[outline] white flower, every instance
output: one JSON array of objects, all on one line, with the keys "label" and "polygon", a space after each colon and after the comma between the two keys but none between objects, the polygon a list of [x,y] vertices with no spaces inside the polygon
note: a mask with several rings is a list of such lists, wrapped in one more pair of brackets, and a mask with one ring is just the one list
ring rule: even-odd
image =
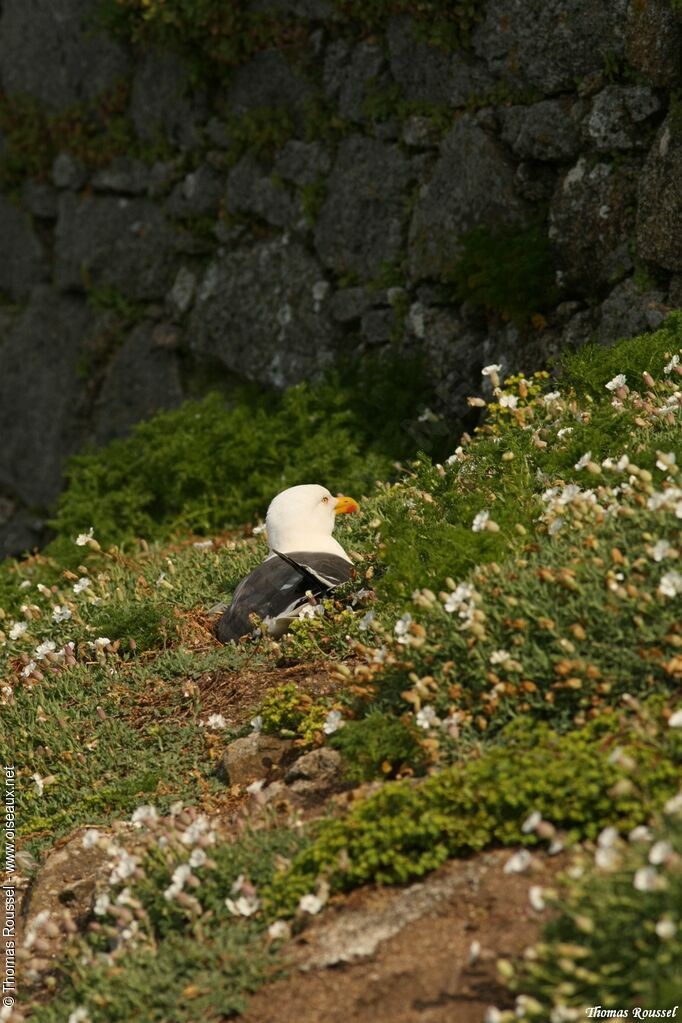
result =
[{"label": "white flower", "polygon": [[636,890],[642,892],[654,892],[660,889],[662,880],[655,869],[651,866],[638,868],[634,876],[633,885]]},{"label": "white flower", "polygon": [[373,610],[369,610],[358,623],[358,628],[362,631],[366,631],[375,618],[375,613]]},{"label": "white flower", "polygon": [[26,579],[24,579],[19,585],[19,590],[24,590],[30,588],[31,584],[30,580]]},{"label": "white flower", "polygon": [[682,727],[682,708],[673,713],[668,720],[668,726],[674,728],[678,728]]},{"label": "white flower", "polygon": [[500,649],[492,652],[489,659],[490,665],[500,665],[505,663],[511,659],[511,655],[508,651]]},{"label": "white flower", "polygon": [[34,781],[36,785],[37,793],[40,796],[42,796],[44,788],[44,780],[39,773],[35,772],[31,777]]},{"label": "white flower", "polygon": [[503,1019],[502,1014],[498,1008],[494,1006],[489,1006],[486,1011],[484,1018],[484,1023],[501,1023],[502,1019]]},{"label": "white flower", "polygon": [[537,811],[532,811],[523,823],[521,829],[523,833],[527,834],[535,831],[542,820],[542,816],[540,812],[536,810]]},{"label": "white flower", "polygon": [[505,864],[503,870],[505,874],[516,873],[521,873],[528,869],[532,861],[531,853],[527,849],[522,849],[510,857]]},{"label": "white flower", "polygon": [[343,716],[339,710],[331,710],[328,714],[323,725],[323,730],[325,734],[330,735],[334,733],[338,730],[343,727],[344,723]]},{"label": "white flower", "polygon": [[607,390],[614,391],[626,385],[626,374],[618,374],[608,382],[605,386]]},{"label": "white flower", "polygon": [[597,849],[595,853],[595,864],[600,870],[611,871],[617,869],[621,862],[620,857],[616,849],[609,847],[603,847]]},{"label": "white flower", "polygon": [[451,465],[457,462],[461,461],[464,455],[464,450],[462,446],[458,446],[453,454],[446,458],[445,463],[447,465]]},{"label": "white flower", "polygon": [[659,840],[650,849],[648,858],[650,863],[655,866],[663,864],[673,853],[673,849],[669,841]]},{"label": "white flower", "polygon": [[54,622],[59,623],[69,620],[72,616],[71,610],[65,605],[55,605],[52,614],[52,618]]},{"label": "white flower", "polygon": [[633,828],[628,835],[628,839],[630,842],[651,841],[652,835],[651,829],[644,825],[640,825]]},{"label": "white flower", "polygon": [[406,645],[408,641],[408,635],[410,626],[413,620],[411,615],[405,612],[395,624],[394,629],[394,634],[398,637],[397,642],[402,645]]},{"label": "white flower", "polygon": [[611,826],[607,826],[600,833],[597,840],[599,847],[606,849],[613,848],[618,843],[619,837],[617,829]]},{"label": "white flower", "polygon": [[419,710],[416,716],[416,722],[417,726],[425,730],[435,727],[441,724],[441,721],[436,714],[434,708],[430,705],[426,705]]},{"label": "white flower", "polygon": [[572,433],[573,431],[573,427],[565,427],[557,430],[557,437],[561,439],[562,438]]},{"label": "white flower", "polygon": [[546,405],[552,404],[561,398],[561,395],[559,391],[553,391],[555,392],[550,392],[544,395],[542,398],[543,403]]},{"label": "white flower", "polygon": [[590,462],[592,458],[592,452],[588,450],[578,461],[574,467],[577,470],[581,470],[585,468]]},{"label": "white flower", "polygon": [[176,897],[183,889],[186,882],[192,873],[189,864],[181,864],[174,871],[171,878],[171,884],[164,892],[164,898],[168,901],[173,901]]},{"label": "white flower", "polygon": [[271,940],[288,940],[291,936],[291,927],[285,920],[277,920],[268,927],[268,935]]},{"label": "white flower", "polygon": [[668,800],[664,805],[664,812],[669,815],[677,815],[682,813],[682,791],[675,796]]},{"label": "white flower", "polygon": [[68,1018],[68,1023],[89,1023],[90,1018],[88,1011],[85,1007],[79,1007],[70,1014]]},{"label": "white flower", "polygon": [[107,637],[98,637],[89,645],[96,651],[102,651],[111,644],[111,640]]},{"label": "white flower", "polygon": [[300,898],[299,905],[299,909],[303,912],[307,913],[311,915],[315,915],[320,912],[324,904],[322,900],[316,895],[312,894],[308,894]]},{"label": "white flower", "polygon": [[484,530],[490,517],[490,514],[488,510],[481,510],[474,518],[471,528],[473,532],[479,532]]},{"label": "white flower", "polygon": [[658,586],[658,592],[667,597],[673,598],[682,593],[682,574],[675,570],[671,570],[663,575]]},{"label": "white flower", "polygon": [[493,373],[497,373],[501,372],[502,368],[502,364],[490,364],[482,369],[481,373],[483,377],[487,377],[492,375]]},{"label": "white flower", "polygon": [[252,529],[252,535],[259,535],[263,534],[266,530],[266,524],[262,523]]},{"label": "white flower", "polygon": [[208,856],[202,847],[197,847],[190,852],[189,863],[190,867],[195,868],[202,866],[206,863]]},{"label": "white flower", "polygon": [[253,733],[258,733],[262,730],[263,720],[262,715],[258,715],[252,719],[251,719],[250,723]]},{"label": "white flower", "polygon": [[543,897],[544,893],[542,886],[534,885],[529,888],[529,902],[532,908],[537,912],[541,912],[547,907]]},{"label": "white flower", "polygon": [[44,660],[48,653],[54,652],[56,648],[56,643],[50,640],[46,640],[36,648],[34,656],[39,660]]},{"label": "white flower", "polygon": [[204,549],[208,549],[213,547],[213,540],[208,539],[203,541],[197,541],[193,543],[193,547],[200,550]]},{"label": "white flower", "polygon": [[652,556],[654,561],[659,562],[667,558],[673,546],[665,539],[659,539],[652,549]]},{"label": "white flower", "polygon": [[84,849],[90,849],[98,845],[100,840],[101,834],[97,829],[92,828],[88,828],[85,832],[82,839],[82,845]]},{"label": "white flower", "polygon": [[158,820],[158,813],[154,805],[140,805],[133,813],[131,817],[131,822],[139,827],[143,824],[152,824]]},{"label": "white flower", "polygon": [[111,904],[109,894],[105,892],[99,895],[96,899],[93,908],[94,915],[102,916],[106,914]]},{"label": "white flower", "polygon": [[667,375],[671,373],[680,362],[680,357],[678,354],[674,354],[670,360],[664,368],[664,373]]},{"label": "white flower", "polygon": [[655,932],[661,940],[669,940],[675,936],[677,930],[677,926],[671,918],[662,917],[657,923],[655,927]]},{"label": "white flower", "polygon": [[499,403],[500,407],[504,408],[508,408],[513,410],[517,408],[519,399],[518,396],[514,395],[502,394],[499,399]]},{"label": "white flower", "polygon": [[674,452],[663,452],[657,451],[657,456],[656,467],[662,471],[668,471],[676,465],[676,456]]},{"label": "white flower", "polygon": [[74,594],[78,595],[90,586],[90,579],[85,576],[79,578],[77,582],[72,587]]},{"label": "white flower", "polygon": [[222,714],[215,713],[208,716],[206,723],[206,727],[217,730],[223,729],[227,726],[227,722]]},{"label": "white flower", "polygon": [[482,947],[480,941],[476,940],[471,942],[469,950],[469,957],[468,959],[469,965],[474,965],[478,960],[480,956]]},{"label": "white flower", "polygon": [[257,779],[246,786],[246,792],[252,795],[259,793],[264,788],[266,783],[264,779]]},{"label": "white flower", "polygon": [[94,535],[94,527],[90,527],[89,532],[79,534],[75,540],[76,545],[80,546],[84,546],[88,544],[88,541],[92,539]]},{"label": "white flower", "polygon": [[24,622],[14,622],[10,628],[9,633],[10,640],[16,640],[21,638],[26,632],[28,628],[28,623]]}]

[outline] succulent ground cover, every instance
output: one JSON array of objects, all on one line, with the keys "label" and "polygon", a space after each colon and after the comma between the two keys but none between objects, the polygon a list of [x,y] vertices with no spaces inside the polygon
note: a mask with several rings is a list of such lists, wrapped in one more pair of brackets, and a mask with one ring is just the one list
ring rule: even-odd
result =
[{"label": "succulent ground cover", "polygon": [[[531,889],[534,908],[557,907],[540,946],[500,968],[517,998],[516,1017],[550,1021],[579,1020],[586,1005],[657,1007],[676,996],[674,969],[682,951],[679,914],[682,631],[680,627],[680,431],[682,315],[676,313],[657,333],[567,356],[554,379],[543,373],[503,379],[500,366],[488,366],[473,405],[487,409],[481,426],[439,464],[423,456],[409,463],[398,479],[371,487],[357,519],[340,524],[339,537],[356,562],[357,579],[279,641],[220,648],[213,639],[208,609],[263,557],[265,541],[248,530],[108,543],[95,518],[69,524],[50,551],[0,568],[3,754],[19,771],[21,870],[28,877],[54,842],[84,825],[83,844],[106,862],[104,880],[82,933],[72,934],[67,918],[38,917],[23,941],[24,992],[38,1021],[217,1020],[244,1007],[248,994],[283,970],[279,944],[342,893],[365,883],[400,884],[422,876],[449,859],[494,846],[514,847],[509,873],[524,872],[530,847],[579,850],[556,893]],[[327,744],[342,753],[348,786],[369,783],[347,807],[311,822],[263,808],[260,783],[247,794],[229,789],[217,766],[230,739],[258,731],[291,739],[302,751]],[[489,1023],[512,1018],[505,1009],[490,1008]],[[140,457],[136,482],[143,490],[145,466],[158,467]],[[109,827],[126,820],[135,843]],[[249,814],[246,795],[260,808]]]}]

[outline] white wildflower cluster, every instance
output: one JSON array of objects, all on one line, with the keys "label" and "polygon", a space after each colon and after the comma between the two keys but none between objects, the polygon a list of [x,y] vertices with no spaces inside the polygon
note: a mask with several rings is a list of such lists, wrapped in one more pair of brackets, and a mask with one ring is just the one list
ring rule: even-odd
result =
[{"label": "white wildflower cluster", "polygon": [[258,896],[256,888],[243,875],[239,875],[231,888],[231,892],[232,898],[229,897],[225,899],[225,904],[228,909],[233,915],[238,916],[249,917],[257,913],[260,909],[260,900]]},{"label": "white wildflower cluster", "polygon": [[413,623],[412,615],[409,612],[402,615],[394,625],[394,635],[395,633],[397,643],[401,645],[408,645],[410,640],[410,628]]},{"label": "white wildflower cluster", "polygon": [[441,594],[444,610],[449,614],[456,614],[460,621],[460,629],[465,630],[472,626],[482,612],[477,612],[477,604],[480,600],[480,596],[472,585],[468,583],[460,583],[451,587],[451,592]]}]

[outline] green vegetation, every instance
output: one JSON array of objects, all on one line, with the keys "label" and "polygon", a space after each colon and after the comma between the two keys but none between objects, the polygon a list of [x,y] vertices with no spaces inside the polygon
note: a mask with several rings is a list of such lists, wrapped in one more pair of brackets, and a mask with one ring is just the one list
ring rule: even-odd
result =
[{"label": "green vegetation", "polygon": [[[500,379],[498,366],[485,367],[483,424],[440,463],[414,454],[404,425],[418,404],[410,366],[402,379],[379,362],[357,375],[294,389],[267,407],[260,397],[230,406],[218,395],[142,424],[130,439],[75,461],[54,548],[41,556],[0,566],[0,654],[3,664],[1,756],[16,764],[22,803],[21,841],[37,855],[78,825],[104,825],[134,814],[135,828],[87,838],[108,848],[115,879],[103,884],[94,918],[50,960],[53,979],[23,986],[37,1023],[56,1023],[86,1005],[93,1023],[219,1021],[281,967],[272,948],[333,895],[366,883],[405,883],[453,857],[496,846],[534,846],[545,840],[598,848],[597,864],[569,874],[557,916],[528,960],[502,966],[532,1020],[548,1020],[556,1007],[672,999],[673,965],[679,958],[679,847],[680,707],[679,536],[681,451],[678,415],[682,314],[675,314],[654,334],[568,355],[552,383],[544,373]],[[391,451],[409,462],[399,480],[377,484],[356,516],[343,516],[337,534],[356,564],[356,578],[279,640],[217,648],[206,610],[264,557],[265,540],[222,535],[223,528],[262,514],[271,494],[300,478],[365,487],[372,473],[388,472]],[[226,785],[219,768],[227,741],[246,732],[257,715],[265,733],[290,736],[301,749],[328,743],[344,756],[348,783],[383,779],[385,783],[304,828],[260,791],[240,792]],[[665,813],[653,847],[620,838]],[[298,463],[272,438],[280,433],[305,453]],[[214,533],[205,541],[177,534],[189,527]],[[252,831],[243,808],[248,797],[255,806]]]},{"label": "green vegetation", "polygon": [[[318,878],[322,876],[334,892],[367,883],[402,884],[424,875],[452,857],[476,851],[492,844],[535,844],[540,840],[534,832],[525,833],[522,826],[531,812],[538,812],[572,841],[595,837],[608,822],[625,831],[640,823],[677,792],[682,754],[682,739],[660,730],[655,739],[636,728],[628,735],[628,724],[612,716],[561,738],[545,726],[533,729],[525,722],[507,730],[497,747],[431,777],[419,786],[404,782],[391,782],[342,818],[324,823],[312,844],[297,855],[291,867],[275,877],[262,896],[270,916],[293,915],[301,897],[312,890]],[[615,741],[620,744],[628,771],[608,760]],[[617,783],[627,777],[627,786]]]},{"label": "green vegetation", "polygon": [[136,426],[130,438],[73,458],[67,472],[68,485],[61,499],[53,525],[61,536],[69,539],[94,524],[97,537],[106,544],[132,536],[159,537],[180,529],[202,532],[221,530],[263,516],[271,497],[284,487],[324,478],[332,489],[359,494],[368,490],[376,477],[390,473],[391,456],[414,453],[402,426],[416,410],[424,385],[420,383],[420,367],[412,361],[390,364],[383,359],[364,365],[361,376],[350,369],[316,386],[302,384],[281,395],[242,391],[232,404],[216,393]]},{"label": "green vegetation", "polygon": [[151,163],[168,151],[167,144],[149,145],[140,142],[126,113],[129,101],[130,87],[125,80],[91,100],[53,113],[30,96],[0,94],[0,130],[3,136],[3,151],[0,160],[0,187],[6,190],[17,188],[28,177],[43,179],[49,175],[54,160],[59,152],[67,152],[79,165],[92,170],[103,166],[119,155],[133,156]]},{"label": "green vegetation", "polygon": [[456,299],[495,313],[521,327],[528,325],[533,319],[549,309],[556,299],[557,293],[546,223],[543,218],[526,225],[491,228],[484,226],[474,228],[462,236],[463,252],[450,277]]}]

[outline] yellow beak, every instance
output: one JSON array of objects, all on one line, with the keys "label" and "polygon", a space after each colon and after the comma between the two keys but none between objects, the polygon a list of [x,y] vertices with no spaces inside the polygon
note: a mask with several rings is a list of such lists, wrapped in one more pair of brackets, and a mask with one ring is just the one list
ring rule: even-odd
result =
[{"label": "yellow beak", "polygon": [[359,505],[355,500],[348,496],[338,495],[334,508],[334,510],[336,515],[359,511]]}]

